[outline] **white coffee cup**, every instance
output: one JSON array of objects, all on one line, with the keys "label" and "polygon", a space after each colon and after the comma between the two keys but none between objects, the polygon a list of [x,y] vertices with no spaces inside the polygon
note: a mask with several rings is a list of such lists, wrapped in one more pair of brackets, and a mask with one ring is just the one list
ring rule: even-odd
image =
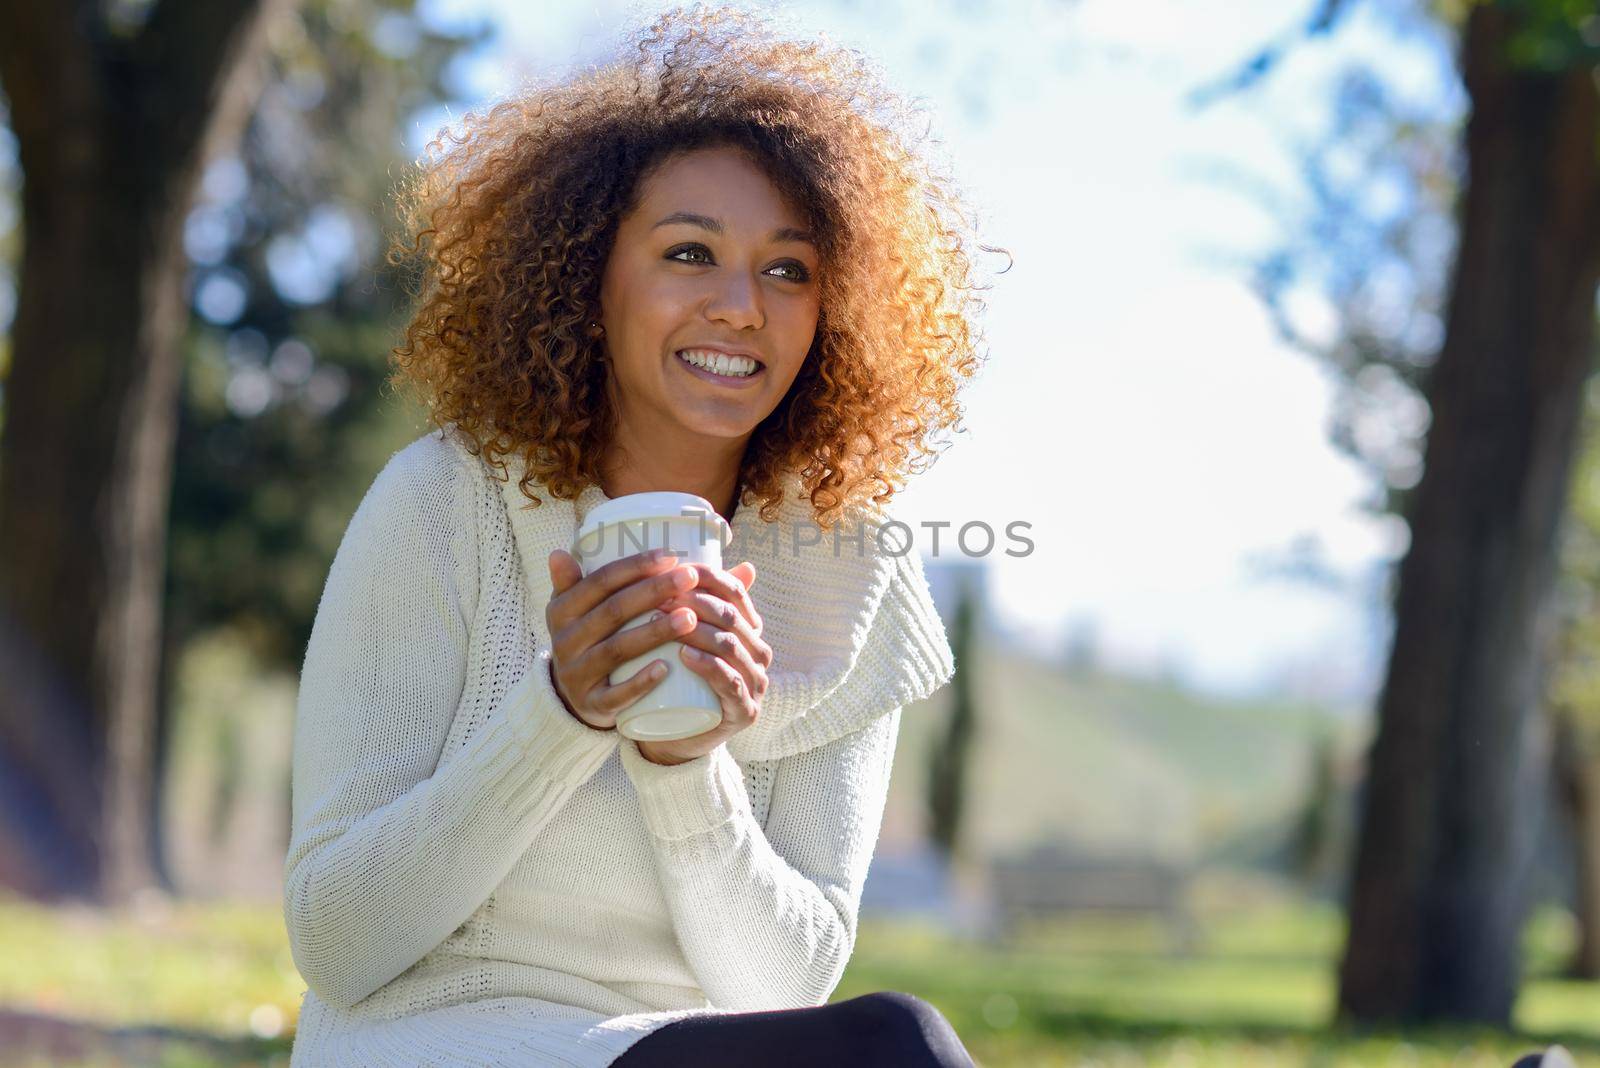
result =
[{"label": "white coffee cup", "polygon": [[[611,562],[656,548],[668,548],[681,564],[700,563],[721,569],[723,548],[732,540],[732,529],[707,500],[694,494],[672,491],[654,491],[623,495],[592,508],[577,531],[571,551],[586,575]],[[722,721],[721,701],[705,679],[691,671],[681,660],[678,650],[683,643],[675,638],[620,664],[607,678],[612,686],[626,680],[657,658],[666,660],[667,675],[644,695],[618,713],[616,727],[623,736],[639,741],[667,741],[695,736],[717,727]],[[623,630],[656,620],[666,614],[654,608],[623,625]]]}]

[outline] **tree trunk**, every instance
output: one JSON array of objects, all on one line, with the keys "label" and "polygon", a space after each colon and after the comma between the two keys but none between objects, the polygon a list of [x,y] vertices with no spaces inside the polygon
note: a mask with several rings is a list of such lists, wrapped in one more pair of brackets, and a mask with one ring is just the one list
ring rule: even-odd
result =
[{"label": "tree trunk", "polygon": [[950,638],[957,668],[952,684],[949,718],[943,732],[936,737],[930,753],[928,772],[929,838],[947,859],[955,859],[959,849],[976,716],[973,681],[975,633],[975,616],[979,608],[978,596],[969,573],[963,570],[959,575]]},{"label": "tree trunk", "polygon": [[131,40],[111,36],[95,1],[0,6],[0,81],[8,95],[23,177],[23,248],[0,459],[0,606],[10,644],[0,655],[26,667],[30,689],[0,688],[0,772],[23,770],[19,804],[0,807],[0,841],[20,848],[0,872],[16,889],[38,896],[120,901],[156,883],[150,815],[161,633],[165,532],[182,338],[187,324],[182,226],[204,162],[238,139],[258,91],[266,12],[285,5],[279,0],[161,0]]},{"label": "tree trunk", "polygon": [[1545,769],[1539,645],[1546,635],[1547,601],[1593,343],[1596,285],[1600,279],[1596,89],[1589,70],[1547,74],[1510,68],[1503,56],[1510,27],[1506,10],[1478,4],[1468,16],[1460,59],[1473,109],[1467,128],[1468,182],[1459,213],[1460,239],[1444,343],[1427,385],[1433,415],[1423,474],[1410,507],[1412,543],[1399,572],[1393,646],[1379,708],[1350,895],[1349,937],[1340,975],[1338,1016],[1351,1022],[1479,1021],[1506,1028],[1519,978],[1518,938],[1526,909],[1525,879]]}]

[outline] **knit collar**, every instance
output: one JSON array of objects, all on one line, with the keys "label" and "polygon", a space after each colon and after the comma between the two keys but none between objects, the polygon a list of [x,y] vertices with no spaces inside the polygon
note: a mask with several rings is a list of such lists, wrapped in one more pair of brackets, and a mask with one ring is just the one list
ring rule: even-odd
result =
[{"label": "knit collar", "polygon": [[[955,663],[914,544],[898,555],[893,550],[909,543],[904,529],[891,528],[879,546],[877,527],[893,517],[878,508],[862,507],[835,532],[822,532],[795,477],[773,522],[762,521],[758,507],[738,504],[730,521],[733,536],[724,554],[725,568],[749,559],[757,570],[749,595],[763,623],[763,637],[775,652],[758,722],[727,740],[728,750],[739,761],[769,760],[804,751],[869,725],[876,717],[930,695],[951,679]],[[521,457],[506,457],[508,478],[502,481],[479,462],[505,504],[521,563],[528,600],[528,617],[539,649],[550,648],[543,611],[554,593],[546,560],[555,548],[569,549],[579,525],[592,509],[610,499],[598,486],[587,486],[573,502],[556,498],[532,483],[542,503],[536,506],[520,491]],[[852,535],[865,531],[859,549]]]}]

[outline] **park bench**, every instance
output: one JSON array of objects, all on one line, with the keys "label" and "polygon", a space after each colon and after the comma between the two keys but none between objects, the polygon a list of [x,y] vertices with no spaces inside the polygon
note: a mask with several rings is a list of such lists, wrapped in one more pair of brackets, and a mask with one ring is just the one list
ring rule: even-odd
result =
[{"label": "park bench", "polygon": [[1012,940],[1025,922],[1038,919],[1057,919],[1099,914],[1156,916],[1164,924],[1172,951],[1186,955],[1196,948],[1197,930],[1187,896],[1189,874],[1186,868],[1159,858],[1097,854],[1054,845],[1038,847],[1023,855],[994,860],[990,869],[990,886],[994,908],[994,937]]}]

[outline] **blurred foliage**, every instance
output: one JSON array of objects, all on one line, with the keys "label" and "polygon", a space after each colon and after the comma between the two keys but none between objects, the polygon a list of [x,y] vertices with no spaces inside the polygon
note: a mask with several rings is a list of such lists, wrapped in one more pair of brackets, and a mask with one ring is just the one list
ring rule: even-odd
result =
[{"label": "blurred foliage", "polygon": [[177,646],[222,623],[247,636],[263,665],[298,668],[330,561],[359,497],[388,456],[422,430],[420,414],[390,401],[382,389],[389,353],[408,310],[406,294],[382,259],[391,220],[381,217],[399,169],[407,164],[403,128],[451,98],[449,64],[490,33],[484,26],[459,37],[432,30],[399,0],[314,0],[303,4],[272,35],[270,78],[237,156],[214,161],[186,227],[193,320],[189,335],[172,500],[167,597],[170,642]]},{"label": "blurred foliage", "polygon": [[[948,1016],[977,1059],[989,1066],[1102,1065],[1478,1065],[1504,1068],[1519,1052],[1559,1040],[1584,1060],[1600,1055],[1600,1030],[1590,1004],[1592,986],[1562,982],[1551,975],[1572,936],[1570,916],[1546,909],[1530,928],[1523,947],[1531,979],[1517,1008],[1521,1036],[1481,1030],[1442,1029],[1362,1033],[1331,1031],[1321,1027],[1332,993],[1331,960],[1341,940],[1339,911],[1275,894],[1240,902],[1238,888],[1220,883],[1204,913],[1203,949],[1191,958],[1164,953],[1160,932],[1135,922],[1100,916],[1039,927],[1011,945],[958,940],[930,926],[864,918],[854,956],[833,1001],[880,989],[901,989],[926,998]],[[0,958],[0,1003],[110,1027],[141,1020],[238,1043],[230,1057],[173,1036],[163,1065],[283,1064],[303,985],[293,971],[277,905],[197,904],[110,913],[45,909],[0,898],[0,943],[21,950]],[[124,1061],[85,1059],[75,1067]]]},{"label": "blurred foliage", "polygon": [[[1398,41],[1419,43],[1432,52],[1450,90],[1443,100],[1389,79],[1365,58],[1349,59],[1334,76],[1330,124],[1313,143],[1295,145],[1307,204],[1291,203],[1252,175],[1230,174],[1230,180],[1281,220],[1278,244],[1251,264],[1253,283],[1282,339],[1327,366],[1339,384],[1329,428],[1332,443],[1375,475],[1376,492],[1365,504],[1374,512],[1403,516],[1420,473],[1430,415],[1424,395],[1426,380],[1443,339],[1448,285],[1457,242],[1455,209],[1467,166],[1461,142],[1468,101],[1453,68],[1460,31],[1471,8],[1487,2],[1513,13],[1520,23],[1507,56],[1512,63],[1553,73],[1600,64],[1600,16],[1591,0],[1362,0],[1320,5],[1301,33],[1306,37],[1326,35],[1334,22],[1361,5],[1383,18]],[[1277,46],[1246,63],[1251,79],[1223,79],[1226,88],[1242,89],[1282,57]],[[1217,93],[1209,88],[1194,97],[1207,104]]]},{"label": "blurred foliage", "polygon": [[[1329,427],[1331,443],[1374,475],[1375,493],[1364,503],[1371,512],[1403,516],[1422,471],[1423,448],[1430,417],[1424,394],[1426,379],[1443,340],[1446,291],[1456,240],[1453,212],[1465,164],[1460,145],[1461,104],[1441,115],[1433,102],[1414,102],[1370,68],[1358,64],[1342,69],[1334,79],[1329,128],[1315,143],[1298,146],[1300,177],[1309,204],[1302,208],[1267,192],[1263,199],[1280,216],[1279,244],[1252,264],[1252,282],[1285,342],[1311,355],[1332,373],[1337,386]],[[1260,195],[1253,178],[1240,181]]]},{"label": "blurred foliage", "polygon": [[1567,516],[1562,528],[1560,566],[1555,593],[1556,639],[1551,653],[1552,673],[1547,693],[1552,707],[1581,727],[1574,740],[1590,749],[1600,748],[1600,389],[1591,387],[1587,396],[1583,438],[1574,464]]},{"label": "blurred foliage", "polygon": [[244,642],[226,628],[216,628],[189,642],[177,668],[172,694],[174,729],[171,737],[161,816],[166,836],[166,858],[175,886],[201,897],[232,894],[269,897],[281,892],[290,821],[290,770],[293,718],[299,678],[288,667],[262,672]]},{"label": "blurred foliage", "polygon": [[1596,12],[1593,0],[1491,0],[1495,5],[1512,13],[1520,26],[1510,40],[1510,60],[1518,66],[1554,73],[1600,64],[1600,13]]}]

